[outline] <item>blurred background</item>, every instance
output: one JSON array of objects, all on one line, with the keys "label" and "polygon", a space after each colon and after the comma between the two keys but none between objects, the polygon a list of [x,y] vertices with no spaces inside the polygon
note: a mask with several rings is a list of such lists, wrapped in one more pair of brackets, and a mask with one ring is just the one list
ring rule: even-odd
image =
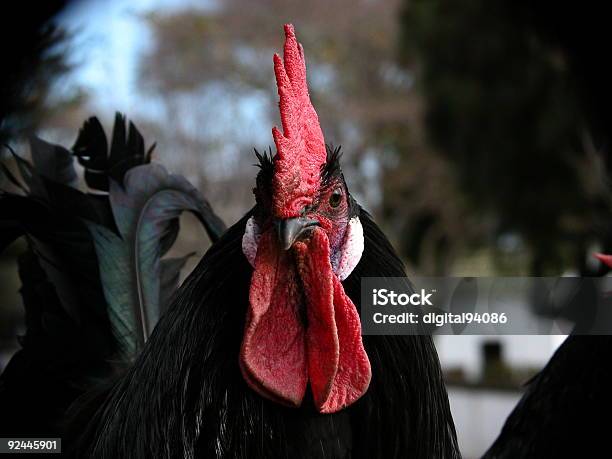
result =
[{"label": "blurred background", "polygon": [[[469,0],[459,2],[435,0],[284,1],[278,0],[140,0],[134,1],[82,0],[24,7],[4,19],[15,27],[1,30],[7,65],[3,72],[0,140],[27,158],[26,136],[34,132],[49,141],[71,147],[85,118],[98,115],[109,135],[116,110],[122,112],[139,127],[148,145],[156,142],[155,159],[197,185],[225,221],[232,224],[252,206],[255,173],[253,148],[264,150],[273,145],[270,128],[279,122],[271,55],[283,47],[282,23],[293,22],[306,52],[311,95],[328,142],[342,146],[344,171],[352,193],[375,217],[415,275],[496,276],[605,275],[591,253],[612,250],[609,144],[610,71],[605,66],[608,57],[603,16],[593,5],[564,6],[548,2]],[[447,337],[437,338],[462,451],[467,458],[479,456],[490,445],[521,394],[521,385],[549,359],[563,336]],[[19,240],[0,256],[0,371],[15,350],[23,319],[15,258],[21,249]],[[177,251],[205,253],[208,241],[196,222],[185,216]],[[1,149],[0,159],[10,168],[8,151]]]}]

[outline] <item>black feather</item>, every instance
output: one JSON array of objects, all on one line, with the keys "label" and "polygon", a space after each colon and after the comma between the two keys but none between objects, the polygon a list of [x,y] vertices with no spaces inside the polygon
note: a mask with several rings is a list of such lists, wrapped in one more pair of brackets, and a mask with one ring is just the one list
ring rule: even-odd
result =
[{"label": "black feather", "polygon": [[108,191],[108,180],[104,173],[108,168],[108,161],[107,156],[108,146],[106,137],[102,125],[96,117],[91,117],[85,122],[80,130],[77,138],[72,150],[79,162],[85,169],[85,180],[90,189]]},{"label": "black feather", "polygon": [[49,180],[62,184],[72,186],[76,185],[77,179],[77,175],[73,163],[73,156],[68,150],[60,146],[49,143],[35,136],[30,138],[31,153],[33,164],[38,174]]},{"label": "black feather", "polygon": [[[355,447],[359,457],[460,458],[453,420],[436,350],[431,336],[364,336],[364,344],[372,366],[372,381],[368,392],[350,409],[355,411],[353,418],[353,435],[357,439]],[[410,281],[405,276],[404,266],[386,237],[365,211],[360,209],[359,216],[364,230],[365,246],[362,258],[356,268],[343,283],[346,293],[361,310],[361,277],[404,277],[407,291],[413,290]]]},{"label": "black feather", "polygon": [[340,146],[336,147],[332,145],[326,145],[326,149],[327,155],[326,163],[322,166],[321,171],[321,179],[324,184],[331,182],[335,178],[340,177],[342,173],[340,165],[340,160],[342,156],[341,148]]},{"label": "black feather", "polygon": [[108,374],[108,366],[102,356],[109,343],[104,343],[102,333],[105,328],[104,318],[96,315],[94,303],[91,311],[82,311],[80,325],[69,315],[56,293],[55,286],[48,280],[46,272],[41,268],[38,257],[29,250],[20,257],[19,272],[22,284],[21,291],[26,313],[26,335],[20,340],[22,347],[12,358],[0,377],[0,404],[2,411],[0,418],[0,436],[60,436],[62,431],[61,422],[67,409],[76,397],[92,386],[92,379],[101,378]]},{"label": "black feather", "polygon": [[267,176],[271,179],[273,172],[274,166],[274,162],[272,152],[270,147],[268,151],[264,151],[262,155],[257,149],[254,149],[254,152],[258,160],[257,167],[259,167],[262,173]]},{"label": "black feather", "polygon": [[612,379],[612,336],[577,336],[571,335],[563,343],[540,373],[530,382],[524,395],[508,418],[499,437],[483,457],[487,459],[558,458],[589,458],[608,457],[610,449],[608,417],[612,411],[612,395],[609,384]]},{"label": "black feather", "polygon": [[129,129],[126,135],[126,119],[121,113],[116,113],[110,149],[109,152],[106,136],[99,120],[95,117],[91,117],[83,124],[72,150],[81,165],[85,166],[85,179],[87,184],[91,189],[101,191],[109,191],[109,177],[122,185],[124,175],[130,168],[150,162],[152,147],[145,153],[144,141],[140,133],[130,121]]},{"label": "black feather", "polygon": [[[431,337],[368,337],[364,340],[373,368],[372,384],[364,397],[347,409],[331,415],[318,414],[308,399],[300,409],[286,408],[262,398],[249,388],[240,374],[238,362],[252,270],[241,251],[241,241],[249,214],[228,230],[210,249],[180,289],[168,312],[161,320],[134,366],[116,384],[74,452],[76,456],[89,455],[102,458],[191,457],[223,457],[254,458],[281,457],[371,457],[459,458],[454,427],[435,349]],[[356,270],[344,283],[347,294],[359,306],[361,276],[404,276],[403,265],[386,239],[366,213],[361,211],[366,241],[364,254]]]},{"label": "black feather", "polygon": [[[9,172],[8,176],[25,195],[0,191],[0,252],[19,237],[24,236],[29,246],[20,261],[21,290],[26,317],[26,332],[21,342],[22,348],[11,360],[0,378],[0,436],[26,436],[51,437],[60,436],[60,424],[69,406],[75,399],[100,381],[105,381],[126,363],[116,361],[119,357],[119,346],[109,321],[109,307],[101,281],[100,259],[95,250],[90,225],[96,225],[114,235],[119,234],[108,193],[95,195],[84,193],[73,187],[75,180],[73,155],[64,148],[33,138],[32,145],[33,166],[13,152],[24,186]],[[107,157],[107,141],[101,126],[95,117],[86,122],[75,145],[75,154],[86,168],[85,176],[91,188],[108,190],[109,178],[116,182],[122,181],[131,168],[145,162],[151,151],[145,154],[143,138],[131,122],[126,138],[124,118],[118,115],[110,156]],[[197,215],[214,241],[225,228],[223,222],[216,216],[208,204],[192,186],[185,186],[192,200],[198,203]],[[183,259],[163,260],[158,273],[161,287],[160,296],[164,304],[176,289],[178,272],[184,263]],[[163,255],[175,240],[179,229],[178,220],[172,219],[157,241],[148,240],[151,251]],[[160,173],[161,166],[147,165],[140,172],[141,184],[153,178],[154,172]],[[179,177],[174,177],[174,182],[188,183]],[[181,201],[180,190],[177,186],[176,199]]]}]

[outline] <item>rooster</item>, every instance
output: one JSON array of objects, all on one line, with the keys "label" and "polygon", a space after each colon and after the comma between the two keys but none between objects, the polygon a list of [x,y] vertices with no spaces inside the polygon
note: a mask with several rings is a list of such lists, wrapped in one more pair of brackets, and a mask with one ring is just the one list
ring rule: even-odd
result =
[{"label": "rooster", "polygon": [[285,27],[284,58],[274,55],[274,69],[278,88],[282,130],[272,129],[277,154],[258,154],[260,170],[256,178],[254,207],[220,237],[186,279],[133,365],[103,396],[94,397],[102,406],[85,410],[92,418],[77,447],[78,455],[107,458],[136,457],[380,457],[459,458],[456,436],[437,354],[431,336],[361,336],[359,316],[361,277],[372,276],[405,278],[404,266],[385,236],[350,194],[340,167],[340,150],[327,147],[308,93],[304,53],[290,24]]},{"label": "rooster", "polygon": [[[126,193],[157,176],[168,182],[164,171],[120,161],[121,167],[90,167],[85,173],[90,182],[102,179],[101,187],[109,192],[112,218],[105,200],[105,219],[84,212],[79,215],[92,257],[99,265],[97,292],[107,302],[104,337],[110,337],[108,348],[91,362],[101,364],[96,384],[85,378],[87,393],[81,390],[67,398],[75,401],[68,415],[61,405],[65,445],[75,457],[128,458],[171,457],[374,457],[459,458],[456,435],[436,350],[430,336],[362,336],[359,317],[362,277],[401,277],[411,290],[402,262],[380,229],[350,194],[340,167],[341,149],[327,146],[308,92],[304,54],[291,25],[285,25],[284,57],[273,56],[283,130],[272,129],[276,153],[258,154],[259,168],[254,189],[255,207],[226,231],[208,204],[181,181],[181,198],[168,219],[167,212],[152,212],[140,218],[154,235],[145,239],[154,256],[151,270],[134,278],[116,258],[134,254],[120,244],[133,236],[125,217]],[[148,279],[160,279],[159,260],[177,233],[173,222],[179,207],[197,212],[214,243],[163,309],[158,295],[146,303]],[[89,151],[107,150],[101,135],[89,135],[75,152],[83,163],[91,160]],[[138,165],[149,155],[139,154]],[[17,370],[11,379],[18,381],[20,374]]]},{"label": "rooster", "polygon": [[610,426],[607,419],[612,408],[612,397],[607,383],[612,379],[612,372],[608,363],[612,357],[612,336],[576,336],[572,335],[565,340],[541,372],[529,382],[525,393],[506,421],[498,438],[485,454],[482,459],[574,458],[589,458],[610,457],[609,433]]},{"label": "rooster", "polygon": [[[606,457],[610,456],[609,433],[609,424],[606,420],[612,410],[612,396],[607,384],[612,378],[612,368],[607,364],[612,358],[612,336],[589,336],[569,335],[543,369],[527,383],[525,393],[506,421],[498,438],[485,454],[482,459],[547,458]],[[597,254],[597,258],[612,269],[612,256]]]}]

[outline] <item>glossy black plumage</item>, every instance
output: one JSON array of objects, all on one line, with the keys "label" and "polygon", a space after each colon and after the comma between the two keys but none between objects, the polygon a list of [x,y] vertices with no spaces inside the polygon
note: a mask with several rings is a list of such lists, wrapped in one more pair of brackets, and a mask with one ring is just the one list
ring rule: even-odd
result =
[{"label": "glossy black plumage", "polygon": [[612,336],[575,336],[571,335],[563,343],[542,371],[529,382],[526,392],[507,420],[500,435],[484,456],[485,459],[568,458],[601,458],[610,456],[610,430],[609,415],[612,410],[612,393],[608,384],[612,379]]},{"label": "glossy black plumage", "polygon": [[[20,290],[25,311],[26,332],[20,339],[21,346],[0,376],[0,437],[56,437],[62,434],[68,408],[78,397],[104,381],[129,362],[114,329],[101,275],[102,269],[89,225],[96,224],[116,235],[117,228],[109,193],[86,194],[77,188],[77,175],[73,165],[75,156],[86,166],[86,180],[92,189],[98,192],[108,188],[110,178],[120,184],[132,168],[139,166],[145,171],[161,168],[149,164],[149,154],[145,152],[143,138],[132,123],[126,136],[125,119],[118,113],[108,155],[106,135],[95,117],[88,120],[79,134],[74,152],[35,138],[31,140],[33,165],[13,153],[19,173],[18,178],[5,166],[0,171],[16,189],[15,193],[0,189],[0,252],[20,236],[27,242],[27,247],[19,259]],[[160,272],[160,299],[175,292],[180,266],[174,260],[162,260]],[[202,210],[198,215],[213,240],[226,228],[202,197]],[[159,257],[163,256],[174,242],[180,229],[176,216],[159,239]],[[164,271],[166,261],[172,265]]]},{"label": "glossy black plumage", "polygon": [[[65,450],[75,457],[141,458],[158,457],[379,457],[458,458],[454,427],[436,353],[430,337],[364,337],[364,343],[372,364],[373,381],[365,396],[347,409],[331,415],[319,414],[308,397],[300,409],[288,409],[260,397],[247,386],[239,370],[238,361],[252,269],[242,252],[241,243],[249,213],[214,243],[180,290],[135,362],[121,360],[109,320],[109,302],[105,300],[98,261],[88,226],[92,221],[117,233],[112,205],[106,195],[85,195],[67,184],[57,183],[18,159],[29,189],[24,196],[2,193],[0,204],[4,210],[0,242],[3,247],[21,234],[45,243],[59,272],[52,279],[42,265],[48,261],[35,246],[22,257],[21,274],[28,329],[23,348],[0,378],[0,400],[4,400],[0,433],[63,436]],[[72,153],[86,169],[85,178],[90,188],[100,192],[110,191],[109,178],[121,184],[128,169],[149,161],[142,138],[132,125],[126,135],[124,119],[119,115],[110,150],[99,122],[91,118],[84,126],[72,152],[57,147],[59,173],[53,176],[73,180]],[[350,216],[359,215],[365,231],[365,251],[359,264],[343,285],[356,306],[360,306],[360,279],[364,276],[404,276],[404,266],[370,216],[350,198]],[[323,182],[341,177],[338,149],[329,149]],[[213,240],[223,224],[207,206],[203,221]],[[262,158],[258,186],[269,186],[270,158]],[[170,236],[159,241],[162,254],[174,240],[178,227],[170,226]],[[78,398],[68,416],[65,411]]]},{"label": "glossy black plumage", "polygon": [[[241,251],[241,240],[249,213],[222,236],[205,255],[197,267],[184,283],[166,315],[162,318],[142,353],[128,373],[114,385],[104,406],[100,408],[75,454],[106,458],[187,457],[233,457],[256,458],[279,457],[368,457],[459,458],[454,428],[435,348],[430,337],[365,337],[364,342],[372,364],[373,376],[369,390],[360,400],[347,409],[332,415],[318,414],[308,399],[300,409],[286,408],[262,398],[247,386],[239,372],[238,358],[248,300],[249,283],[252,270]],[[362,259],[355,270],[344,283],[345,290],[359,308],[360,280],[362,276],[404,276],[403,266],[384,236],[362,209],[360,215],[365,234],[365,249]]]}]

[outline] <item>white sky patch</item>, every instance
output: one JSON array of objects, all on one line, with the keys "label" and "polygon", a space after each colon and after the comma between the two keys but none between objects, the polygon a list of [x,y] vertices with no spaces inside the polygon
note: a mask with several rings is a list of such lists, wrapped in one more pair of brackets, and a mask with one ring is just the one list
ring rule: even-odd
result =
[{"label": "white sky patch", "polygon": [[129,2],[116,0],[89,0],[75,3],[57,18],[57,23],[74,36],[70,48],[69,62],[75,65],[75,70],[62,81],[67,91],[74,87],[83,87],[90,95],[92,108],[113,114],[116,110],[132,114],[141,114],[155,117],[155,110],[159,110],[159,105],[150,103],[148,98],[143,97],[138,87],[138,67],[140,59],[153,46],[153,37],[144,17],[148,12],[174,13],[182,10],[195,8],[208,11],[216,9],[216,3],[212,0],[199,1],[191,0],[137,0]]}]

